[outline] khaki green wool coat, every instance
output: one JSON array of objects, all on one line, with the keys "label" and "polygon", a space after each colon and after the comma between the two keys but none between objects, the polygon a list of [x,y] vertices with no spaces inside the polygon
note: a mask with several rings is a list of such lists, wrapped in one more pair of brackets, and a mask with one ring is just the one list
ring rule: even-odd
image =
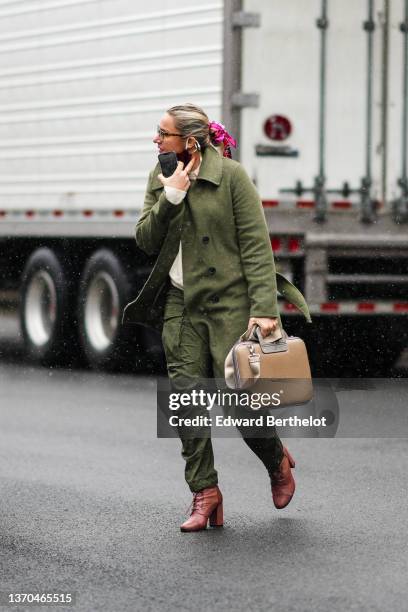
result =
[{"label": "khaki green wool coat", "polygon": [[164,304],[169,282],[169,271],[178,252],[180,239],[182,244],[182,264],[185,308],[192,323],[199,334],[203,324],[215,325],[227,350],[246,329],[249,317],[278,317],[277,288],[291,302],[301,309],[306,318],[310,320],[309,311],[301,293],[288,281],[275,273],[274,260],[262,205],[256,189],[242,166],[236,161],[222,157],[211,145],[204,149],[198,177],[191,184],[187,196],[181,204],[175,205],[167,200],[162,184],[157,177],[161,170],[159,164],[150,172],[142,214],[137,223],[135,232],[137,245],[149,255],[158,255],[149,277],[136,299],[125,307],[122,323],[139,323],[162,330]]}]

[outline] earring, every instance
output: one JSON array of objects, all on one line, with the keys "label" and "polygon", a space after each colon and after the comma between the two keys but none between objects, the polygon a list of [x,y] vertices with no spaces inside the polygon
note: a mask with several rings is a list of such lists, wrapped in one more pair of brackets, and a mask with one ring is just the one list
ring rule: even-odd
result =
[{"label": "earring", "polygon": [[201,150],[201,146],[199,142],[196,139],[195,144],[195,151],[199,151]]}]

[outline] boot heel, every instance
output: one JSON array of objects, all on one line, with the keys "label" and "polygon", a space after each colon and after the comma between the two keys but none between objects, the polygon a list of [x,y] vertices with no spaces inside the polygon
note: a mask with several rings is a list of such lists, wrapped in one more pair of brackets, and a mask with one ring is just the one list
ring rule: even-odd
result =
[{"label": "boot heel", "polygon": [[291,468],[295,468],[295,462],[293,458],[287,449],[286,450],[286,455],[289,461],[290,466]]},{"label": "boot heel", "polygon": [[209,521],[210,527],[222,527],[223,525],[223,503],[221,502],[214,510],[211,514],[209,518]]}]

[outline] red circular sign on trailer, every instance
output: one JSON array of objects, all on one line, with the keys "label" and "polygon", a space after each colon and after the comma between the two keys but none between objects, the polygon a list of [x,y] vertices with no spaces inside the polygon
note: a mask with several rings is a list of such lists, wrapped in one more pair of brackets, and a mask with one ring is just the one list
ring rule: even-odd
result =
[{"label": "red circular sign on trailer", "polygon": [[288,138],[292,131],[292,127],[291,123],[288,118],[282,115],[272,115],[265,120],[264,127],[264,131],[267,137],[273,140],[278,141],[282,141]]}]

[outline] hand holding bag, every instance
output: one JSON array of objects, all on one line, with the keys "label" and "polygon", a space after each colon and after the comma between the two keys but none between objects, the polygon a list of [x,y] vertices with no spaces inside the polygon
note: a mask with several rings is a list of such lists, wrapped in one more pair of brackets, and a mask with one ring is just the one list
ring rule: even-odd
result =
[{"label": "hand holding bag", "polygon": [[288,405],[297,405],[306,403],[313,398],[313,389],[309,362],[306,347],[302,339],[293,336],[289,336],[278,328],[269,336],[263,338],[259,327],[255,325],[244,333],[234,345],[228,354],[225,361],[225,377],[226,383],[229,388],[240,390],[250,389],[251,393],[267,393],[271,395],[275,393],[280,393],[280,407]]}]

